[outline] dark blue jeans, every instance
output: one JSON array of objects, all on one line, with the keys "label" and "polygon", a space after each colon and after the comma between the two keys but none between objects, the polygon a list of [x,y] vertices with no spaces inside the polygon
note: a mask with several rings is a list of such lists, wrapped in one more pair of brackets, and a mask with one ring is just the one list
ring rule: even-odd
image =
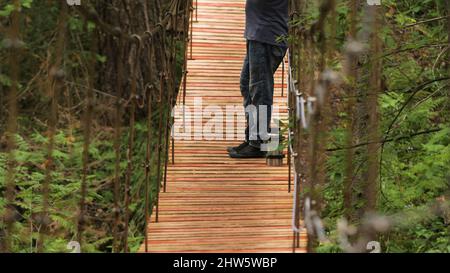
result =
[{"label": "dark blue jeans", "polygon": [[247,124],[245,133],[246,139],[252,146],[259,147],[263,140],[268,140],[268,133],[270,133],[270,128],[272,112],[274,89],[274,75],[283,60],[287,49],[277,46],[254,41],[247,41],[247,54],[245,58],[243,68],[241,74],[240,87],[244,102],[244,106],[246,109],[246,120]]}]

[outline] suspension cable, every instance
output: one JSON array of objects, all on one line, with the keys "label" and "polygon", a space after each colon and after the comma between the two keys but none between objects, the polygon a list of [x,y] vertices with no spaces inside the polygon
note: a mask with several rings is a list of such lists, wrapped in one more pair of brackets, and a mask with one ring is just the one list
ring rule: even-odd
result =
[{"label": "suspension cable", "polygon": [[[166,51],[164,46],[164,42],[162,42],[161,51],[160,51],[162,71],[160,73],[160,84],[158,101],[159,107],[159,119],[158,128],[162,128],[163,124],[163,119],[165,107],[165,96],[163,91],[165,90],[166,86],[165,82],[167,80],[165,68],[166,68]],[[163,146],[162,139],[163,134],[159,134],[157,142],[157,179],[156,184],[157,182],[156,191],[156,210],[155,221],[158,222],[159,220],[159,199],[161,184],[161,163],[162,144]],[[162,41],[165,41],[165,33],[164,30],[162,36]]]},{"label": "suspension cable", "polygon": [[135,56],[131,62],[131,71],[130,71],[132,79],[131,78],[130,99],[130,111],[129,124],[130,130],[128,147],[127,152],[127,170],[125,182],[125,198],[125,215],[124,222],[125,226],[124,231],[124,252],[129,252],[128,241],[128,235],[130,215],[131,191],[131,181],[134,168],[133,165],[133,154],[135,134],[135,126],[136,110],[136,106],[138,102],[137,91],[137,85],[138,61],[141,51],[142,45],[142,41],[139,40],[135,47]]},{"label": "suspension cable", "polygon": [[[152,167],[151,169],[152,149],[152,142],[153,134],[152,136],[153,129],[152,114],[152,102],[153,104],[152,96],[152,92],[154,88],[153,83],[146,87],[147,91],[147,130],[146,147],[145,170],[145,185],[144,189],[145,193],[145,221],[145,252],[148,252],[148,226],[148,222],[150,215],[150,204],[149,199],[151,184],[151,175]],[[148,54],[150,63],[152,64],[154,59],[154,55],[153,36],[148,41],[149,45]],[[153,78],[153,70],[151,65],[149,71],[149,79],[152,80]]]}]

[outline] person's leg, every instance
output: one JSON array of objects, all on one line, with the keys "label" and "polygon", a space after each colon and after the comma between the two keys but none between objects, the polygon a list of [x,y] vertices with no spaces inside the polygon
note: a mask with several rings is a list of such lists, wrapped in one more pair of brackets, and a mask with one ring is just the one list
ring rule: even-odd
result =
[{"label": "person's leg", "polygon": [[[250,93],[251,103],[256,109],[256,113],[250,123],[257,127],[251,128],[251,139],[250,144],[255,147],[260,147],[261,142],[269,138],[272,111],[274,88],[274,75],[282,61],[286,52],[286,50],[280,47],[253,41],[249,41],[249,60],[250,82]],[[264,119],[264,123],[259,122]],[[256,129],[257,136],[254,135]]]},{"label": "person's leg", "polygon": [[[240,86],[241,94],[243,98],[243,104],[244,108],[248,107],[251,103],[250,91],[249,87],[250,83],[249,59],[248,52],[248,45],[247,48],[247,52],[241,73],[240,80]],[[249,118],[247,113],[245,113],[246,117],[245,139],[247,143],[249,139]]]},{"label": "person's leg", "polygon": [[[249,89],[249,80],[250,76],[249,72],[248,45],[247,47],[247,52],[243,65],[240,78],[240,88],[241,94],[243,98],[243,106],[246,107],[251,104],[251,101]],[[230,153],[234,153],[238,151],[248,145],[249,137],[249,124],[248,115],[249,114],[245,113],[246,117],[245,140],[242,144],[236,147],[228,147],[227,150]]]},{"label": "person's leg", "polygon": [[[249,132],[249,144],[235,152],[229,155],[234,158],[252,158],[265,157],[265,151],[261,151],[261,144],[263,140],[268,140],[267,134],[270,130],[270,125],[273,101],[274,85],[274,74],[283,60],[286,50],[279,47],[266,44],[254,41],[248,41],[247,57],[249,73],[249,96],[244,96],[247,102],[246,114],[248,118]],[[266,118],[263,124],[259,124],[260,116]],[[259,112],[260,106],[266,107],[260,114]]]}]

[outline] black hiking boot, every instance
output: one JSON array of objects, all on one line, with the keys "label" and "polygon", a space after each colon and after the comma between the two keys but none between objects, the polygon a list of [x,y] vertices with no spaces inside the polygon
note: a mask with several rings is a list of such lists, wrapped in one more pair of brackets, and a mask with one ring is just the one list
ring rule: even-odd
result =
[{"label": "black hiking boot", "polygon": [[249,158],[265,158],[266,156],[266,152],[262,151],[261,150],[260,148],[252,146],[253,145],[246,145],[246,146],[239,150],[234,152],[232,152],[229,154],[231,158],[242,158],[240,159]]},{"label": "black hiking boot", "polygon": [[230,153],[234,153],[244,148],[250,144],[246,141],[243,142],[243,143],[238,146],[234,147],[227,147],[227,152]]}]

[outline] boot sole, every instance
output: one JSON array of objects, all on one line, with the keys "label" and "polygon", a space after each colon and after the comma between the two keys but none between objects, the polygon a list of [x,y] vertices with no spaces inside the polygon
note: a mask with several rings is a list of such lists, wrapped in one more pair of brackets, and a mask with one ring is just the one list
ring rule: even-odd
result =
[{"label": "boot sole", "polygon": [[266,154],[260,154],[248,155],[244,155],[236,153],[230,153],[229,155],[231,158],[240,159],[258,158],[265,158],[266,156]]},{"label": "boot sole", "polygon": [[229,154],[233,153],[237,153],[238,151],[236,148],[238,147],[227,147],[227,151]]},{"label": "boot sole", "polygon": [[236,151],[234,147],[228,147],[227,150],[228,153],[236,153]]}]

